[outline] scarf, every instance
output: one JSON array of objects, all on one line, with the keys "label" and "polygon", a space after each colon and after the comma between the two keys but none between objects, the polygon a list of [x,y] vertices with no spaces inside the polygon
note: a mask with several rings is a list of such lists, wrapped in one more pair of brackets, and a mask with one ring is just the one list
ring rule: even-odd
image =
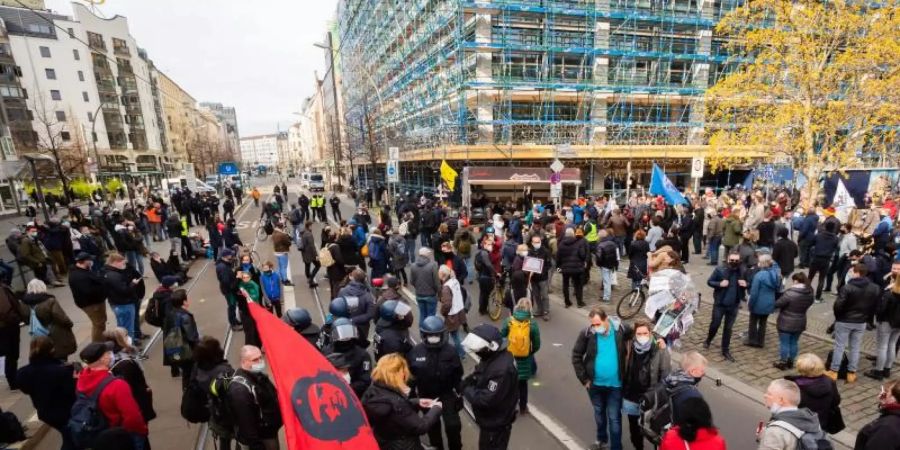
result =
[{"label": "scarf", "polygon": [[451,277],[449,280],[444,283],[444,287],[445,286],[449,287],[452,293],[452,301],[450,309],[448,316],[454,315],[458,313],[464,309],[464,303],[463,296],[459,282],[456,278]]},{"label": "scarf", "polygon": [[650,350],[653,343],[653,339],[649,340],[644,344],[640,344],[636,339],[633,342],[634,349],[637,354],[643,354]]}]

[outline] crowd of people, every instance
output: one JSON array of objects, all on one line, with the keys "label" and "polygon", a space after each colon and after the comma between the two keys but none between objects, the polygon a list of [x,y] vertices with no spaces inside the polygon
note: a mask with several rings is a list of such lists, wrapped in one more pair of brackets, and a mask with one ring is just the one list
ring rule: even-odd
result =
[{"label": "crowd of people", "polygon": [[[146,423],[154,417],[146,383],[131,367],[120,385],[107,374],[123,361],[137,361],[141,335],[138,313],[143,297],[143,255],[150,240],[172,240],[170,258],[153,255],[150,263],[161,285],[151,296],[147,315],[163,329],[164,363],[183,383],[182,415],[191,422],[208,422],[220,448],[231,448],[232,440],[253,449],[275,449],[281,423],[274,386],[265,374],[264,346],[248,309],[250,301],[264,305],[323,353],[358,395],[381,448],[422,448],[422,435],[435,448],[462,448],[460,412],[464,399],[470,404],[480,430],[479,449],[507,449],[517,415],[528,414],[528,381],[537,374],[542,322],[551,321],[549,294],[554,276],[560,276],[565,307],[590,307],[587,322],[571,341],[572,366],[592,405],[597,429],[592,448],[621,450],[625,414],[632,447],[642,449],[646,439],[663,449],[725,448],[710,409],[697,387],[706,372],[707,361],[698,351],[685,351],[677,369],[670,360],[671,336],[655,334],[658,316],[627,321],[612,315],[612,292],[622,270],[635,289],[657,269],[660,258],[684,273],[692,255],[715,267],[706,284],[713,289],[712,318],[704,346],[710,348],[721,329],[721,353],[730,362],[733,327],[742,304],[751,312],[745,346],[765,348],[768,315],[778,312],[779,349],[775,367],[799,372],[773,381],[763,399],[774,416],[759,432],[760,449],[794,449],[804,439],[822,440],[844,428],[837,379],[855,382],[860,360],[860,341],[867,328],[876,332],[878,354],[867,376],[880,381],[889,378],[900,335],[900,262],[896,255],[895,205],[889,196],[873,200],[874,206],[837,211],[831,206],[800,208],[797,192],[732,190],[689,195],[684,205],[670,205],[660,197],[634,194],[620,205],[606,197],[576,199],[562,208],[525,196],[517,202],[479,204],[456,212],[429,197],[404,196],[371,216],[366,201],[358,201],[353,216],[344,221],[337,196],[331,194],[332,220],[325,214],[325,195],[300,195],[296,204],[288,203],[287,186],[279,186],[270,201],[257,204],[268,225],[275,261],[254,261],[235,231],[233,212],[213,198],[179,190],[168,203],[156,198],[148,207],[118,211],[93,207],[85,220],[74,208],[66,220],[32,227],[14,239],[20,261],[33,263],[36,278],[21,301],[6,293],[18,319],[51,330],[33,341],[29,372],[46,365],[46,376],[61,376],[66,358],[76,352],[70,322],[46,287],[67,275],[77,304],[91,320],[93,342],[79,354],[83,367],[72,395],[47,398],[21,383],[7,364],[7,378],[44,404],[46,421],[74,445],[84,436],[61,419],[60,402],[71,400],[70,415],[83,397],[99,396],[99,406],[118,402],[107,415],[109,434],[125,432],[135,448],[149,448]],[[186,291],[177,288],[187,277],[177,258],[194,259],[189,233],[192,217],[205,231],[231,328],[246,335],[239,368],[230,367],[219,343],[198,330]],[[323,265],[331,298],[325,323],[315,324],[307,309],[282,309],[283,286],[291,285],[289,254],[293,245],[301,253],[307,285],[316,289]],[[806,327],[808,309],[835,287],[832,359],[799,351],[799,337]],[[856,449],[897,448],[898,383],[887,381],[879,399],[881,416],[859,433]],[[506,287],[504,303],[509,313],[501,325],[468,326],[467,314],[473,304],[485,316],[496,285]],[[117,326],[113,334],[105,329],[106,301],[113,307]],[[594,275],[602,285],[587,298],[584,288]],[[462,361],[474,358],[475,369],[466,376]],[[317,237],[312,231],[315,221],[325,224]],[[410,334],[417,315],[419,340]],[[401,287],[409,287],[412,297],[401,295]],[[0,316],[3,325],[17,322]]]}]

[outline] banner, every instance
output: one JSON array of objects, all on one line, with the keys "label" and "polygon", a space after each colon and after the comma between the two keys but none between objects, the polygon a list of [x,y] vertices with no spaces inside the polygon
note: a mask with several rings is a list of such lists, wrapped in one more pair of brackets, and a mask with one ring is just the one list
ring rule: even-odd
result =
[{"label": "banner", "polygon": [[690,204],[687,200],[668,178],[659,166],[654,163],[653,166],[651,178],[650,188],[649,192],[654,195],[660,195],[664,197],[667,202],[672,205],[683,204]]},{"label": "banner", "polygon": [[442,179],[446,184],[449,191],[453,192],[455,189],[455,185],[458,174],[444,159],[441,164],[440,170]]},{"label": "banner", "polygon": [[274,383],[277,389],[279,404],[285,428],[287,448],[291,450],[321,449],[326,450],[350,449],[379,450],[361,404],[353,391],[343,378],[317,349],[285,323],[255,303],[250,303],[249,308],[266,350],[266,355]]}]

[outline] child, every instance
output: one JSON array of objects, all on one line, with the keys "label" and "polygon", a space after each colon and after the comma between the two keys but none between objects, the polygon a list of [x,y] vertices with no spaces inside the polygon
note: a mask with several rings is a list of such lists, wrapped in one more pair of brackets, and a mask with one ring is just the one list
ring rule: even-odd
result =
[{"label": "child", "polygon": [[260,288],[258,284],[252,280],[251,273],[242,271],[239,273],[240,281],[238,285],[239,291],[244,298],[249,302],[252,301],[259,304],[261,297]]},{"label": "child", "polygon": [[260,280],[265,296],[269,301],[267,308],[271,312],[273,309],[278,318],[282,317],[282,289],[279,274],[273,271],[274,265],[271,261],[266,261],[262,266],[262,272]]}]

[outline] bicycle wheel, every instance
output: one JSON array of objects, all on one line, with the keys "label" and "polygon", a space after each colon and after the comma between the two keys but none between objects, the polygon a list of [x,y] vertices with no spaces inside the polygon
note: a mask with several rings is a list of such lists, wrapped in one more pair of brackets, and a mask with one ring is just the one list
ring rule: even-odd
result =
[{"label": "bicycle wheel", "polygon": [[623,319],[629,319],[640,313],[645,301],[645,294],[643,290],[639,289],[635,289],[625,294],[619,301],[617,305],[617,315]]},{"label": "bicycle wheel", "polygon": [[503,308],[504,292],[502,286],[496,286],[492,292],[488,304],[488,315],[493,321],[497,321],[501,317]]},{"label": "bicycle wheel", "polygon": [[264,227],[259,227],[257,230],[257,240],[260,241],[264,241],[267,239],[268,235],[265,230]]}]

